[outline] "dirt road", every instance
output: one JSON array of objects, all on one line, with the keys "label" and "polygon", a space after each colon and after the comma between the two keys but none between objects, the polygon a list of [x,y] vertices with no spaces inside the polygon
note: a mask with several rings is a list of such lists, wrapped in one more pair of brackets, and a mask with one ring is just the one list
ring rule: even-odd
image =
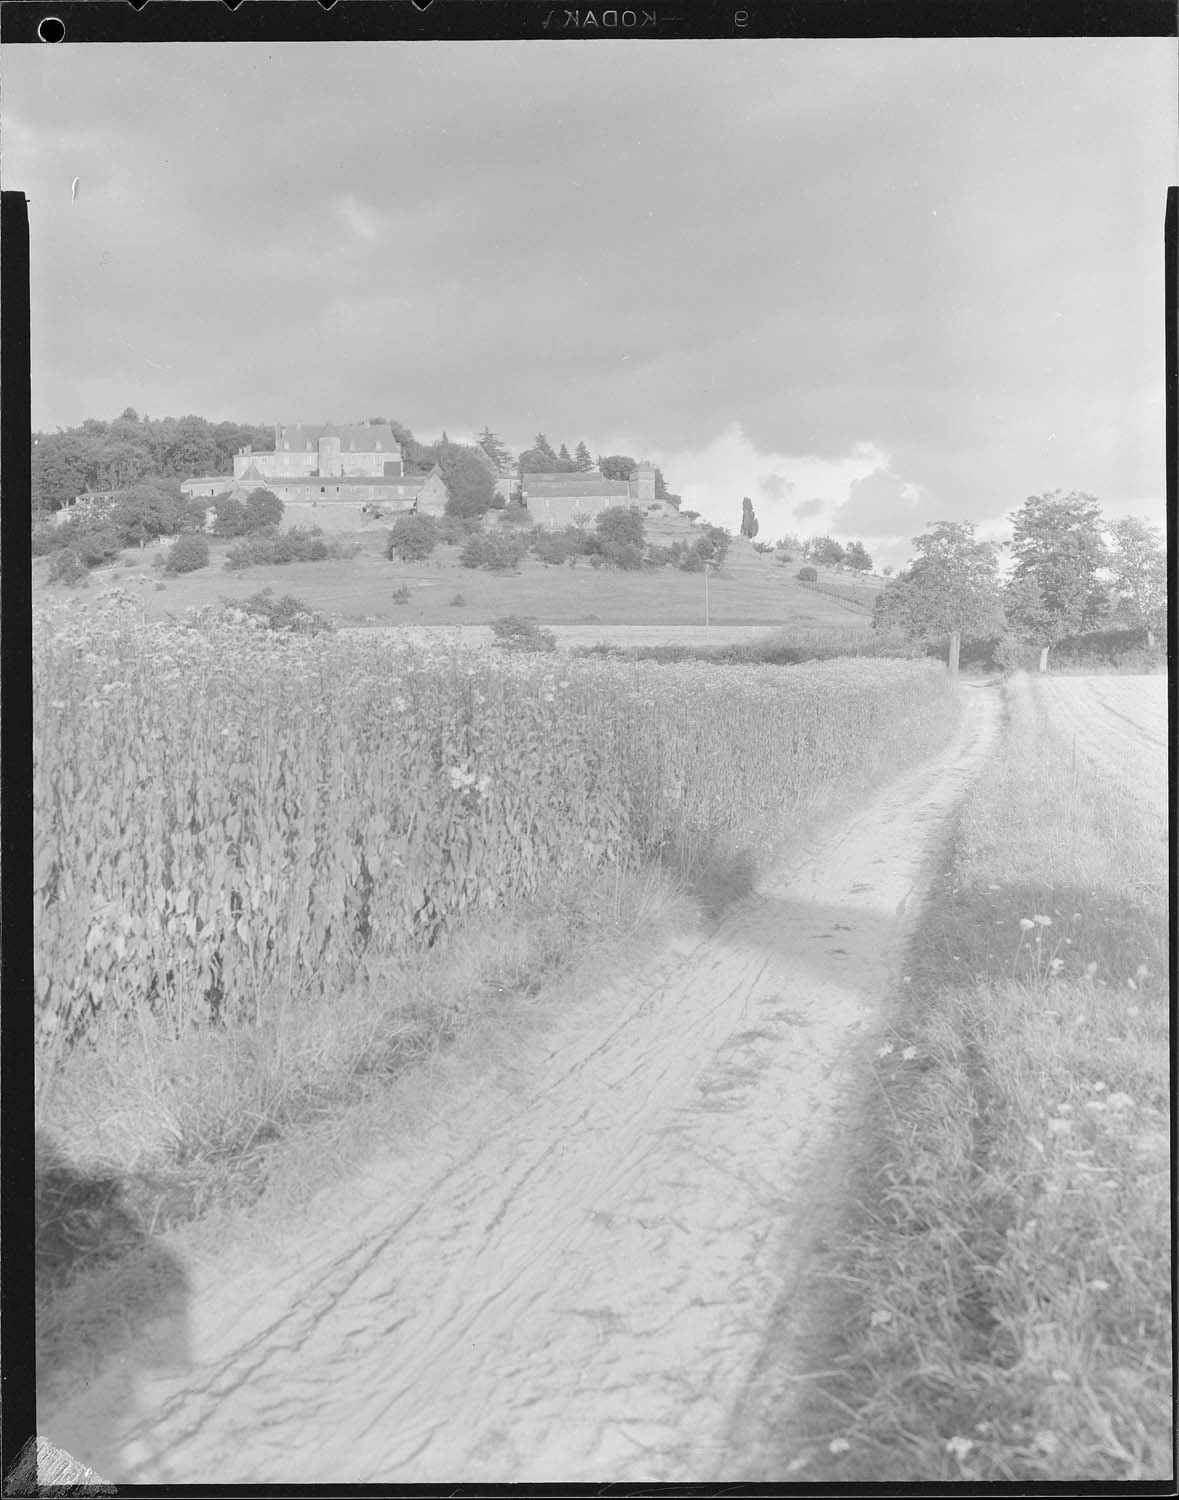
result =
[{"label": "dirt road", "polygon": [[1046,704],[1054,724],[1066,735],[1072,735],[1078,752],[1119,786],[1165,810],[1168,782],[1167,747],[1167,678],[1161,675],[1031,677],[1036,694]]},{"label": "dirt road", "polygon": [[[736,1423],[786,1284],[798,1275],[834,1201],[869,1047],[879,1044],[879,999],[894,976],[929,846],[997,731],[998,689],[965,683],[961,731],[945,754],[902,777],[768,881],[710,934],[681,942],[644,971],[580,1009],[514,1077],[482,1080],[401,1157],[384,1159],[322,1201],[322,1222],[251,1267],[194,1266],[189,1366],[133,1385],[127,1371],[107,1371],[69,1401],[41,1410],[41,1433],[110,1480],[128,1482],[422,1482],[708,1480],[731,1474],[749,1451],[735,1452]],[[779,1314],[774,1338],[789,1339]]]}]

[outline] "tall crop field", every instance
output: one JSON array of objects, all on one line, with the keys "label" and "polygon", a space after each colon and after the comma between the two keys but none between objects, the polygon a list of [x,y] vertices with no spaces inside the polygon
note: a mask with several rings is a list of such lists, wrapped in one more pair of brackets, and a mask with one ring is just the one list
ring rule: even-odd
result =
[{"label": "tall crop field", "polygon": [[438,945],[473,912],[511,907],[551,887],[655,863],[685,876],[720,848],[763,856],[829,791],[936,747],[948,734],[955,712],[938,666],[913,661],[831,662],[787,669],[513,658],[484,651],[366,639],[283,637],[225,616],[165,625],[144,621],[135,602],[117,592],[91,604],[71,600],[40,607],[35,622],[35,954],[39,1090],[44,1095],[67,1056],[116,1031],[162,1040],[259,1025],[267,1006],[345,985],[362,956],[398,957]]}]

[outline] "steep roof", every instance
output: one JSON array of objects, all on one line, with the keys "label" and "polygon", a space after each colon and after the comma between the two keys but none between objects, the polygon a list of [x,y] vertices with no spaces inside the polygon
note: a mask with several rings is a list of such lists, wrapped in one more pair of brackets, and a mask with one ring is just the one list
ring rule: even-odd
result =
[{"label": "steep roof", "polygon": [[274,476],[269,483],[279,487],[293,487],[297,486],[318,490],[327,486],[380,487],[420,488],[429,476],[420,474],[409,476],[322,476],[318,475]]},{"label": "steep roof", "polygon": [[373,425],[359,424],[305,424],[285,425],[276,423],[276,445],[280,450],[284,442],[289,443],[291,451],[305,451],[317,448],[319,440],[322,436],[339,437],[342,452],[399,452],[399,446],[388,424]]}]

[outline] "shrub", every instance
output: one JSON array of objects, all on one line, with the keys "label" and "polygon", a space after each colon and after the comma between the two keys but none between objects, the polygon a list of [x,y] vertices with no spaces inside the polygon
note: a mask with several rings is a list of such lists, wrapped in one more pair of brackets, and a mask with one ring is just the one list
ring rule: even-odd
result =
[{"label": "shrub", "polygon": [[334,557],[355,555],[356,543],[329,543],[316,528],[306,529],[292,528],[287,532],[277,536],[253,533],[234,542],[227,551],[225,566],[233,572],[251,565],[283,565],[298,561],[322,561]]},{"label": "shrub", "polygon": [[526,541],[517,534],[478,534],[470,535],[462,549],[459,560],[464,567],[481,568],[491,571],[508,571],[518,567],[526,550]]},{"label": "shrub", "polygon": [[555,636],[551,631],[541,629],[535,619],[511,615],[493,621],[491,626],[495,639],[495,645],[504,650],[522,652],[554,652],[557,648]]},{"label": "shrub", "polygon": [[391,603],[398,605],[403,605],[408,603],[411,598],[411,589],[407,586],[403,585],[394,591],[391,596]]},{"label": "shrub", "polygon": [[434,519],[438,542],[445,544],[461,545],[472,535],[481,531],[481,523],[479,518],[445,515]]},{"label": "shrub", "polygon": [[640,546],[633,543],[611,539],[602,543],[601,554],[605,561],[623,570],[631,571],[640,569],[643,565],[644,555]]},{"label": "shrub", "polygon": [[532,523],[532,518],[525,504],[510,504],[501,510],[499,524],[507,526],[522,528],[529,527]]},{"label": "shrub", "polygon": [[[426,515],[412,513],[400,516],[390,531],[386,548],[386,557],[391,560],[396,558],[406,562],[421,561],[433,554],[440,540],[439,529],[434,519]],[[453,522],[459,518],[450,518]]]},{"label": "shrub", "polygon": [[450,601],[450,607],[465,607],[467,602],[461,592],[457,592]]},{"label": "shrub", "polygon": [[275,598],[272,589],[266,588],[239,604],[229,606],[227,610],[230,616],[243,615],[262,627],[274,632],[307,635],[315,635],[334,632],[334,627],[329,619],[295,596],[285,595]]},{"label": "shrub", "polygon": [[679,564],[680,570],[688,572],[703,572],[705,565],[704,560],[699,551],[693,549],[685,554]]},{"label": "shrub", "polygon": [[63,545],[62,529],[51,523],[35,523],[31,533],[31,555],[35,557],[47,555],[61,549]]},{"label": "shrub", "polygon": [[815,583],[818,578],[817,570],[813,567],[809,566],[802,566],[796,575],[798,580],[802,582]]},{"label": "shrub", "polygon": [[207,566],[209,561],[209,547],[205,536],[197,534],[183,534],[169,548],[165,564],[165,571],[172,573],[187,573]]},{"label": "shrub", "polygon": [[60,549],[51,556],[48,571],[48,577],[51,582],[60,582],[71,585],[86,578],[88,570],[83,560],[73,548],[66,547]]},{"label": "shrub", "polygon": [[557,566],[564,564],[572,554],[569,540],[561,533],[549,532],[539,528],[533,535],[532,550],[539,560],[548,565]]},{"label": "shrub", "polygon": [[72,532],[69,543],[87,567],[92,568],[112,560],[121,551],[121,540],[114,527],[106,524],[92,527],[82,526]]}]

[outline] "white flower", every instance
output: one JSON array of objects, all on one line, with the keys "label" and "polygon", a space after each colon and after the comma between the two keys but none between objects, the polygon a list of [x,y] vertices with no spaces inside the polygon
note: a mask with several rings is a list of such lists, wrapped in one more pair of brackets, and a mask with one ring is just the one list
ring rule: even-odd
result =
[{"label": "white flower", "polygon": [[1027,931],[1032,930],[1035,924],[1030,918],[1021,918],[1019,921],[1019,925],[1022,930]]},{"label": "white flower", "polygon": [[975,1446],[972,1440],[956,1435],[947,1440],[945,1446],[946,1451],[962,1462]]},{"label": "white flower", "polygon": [[917,1049],[913,1046],[904,1048],[901,1054],[902,1059],[908,1061],[914,1060],[917,1055]]},{"label": "white flower", "polygon": [[1114,1112],[1134,1108],[1134,1099],[1124,1092],[1116,1092],[1108,1096],[1107,1107]]},{"label": "white flower", "polygon": [[851,1446],[847,1440],[842,1438],[835,1438],[828,1444],[829,1452],[836,1455],[845,1453],[849,1451]]},{"label": "white flower", "polygon": [[891,1042],[887,1042],[877,1049],[876,1054],[877,1058],[883,1058],[891,1054],[894,1050]]},{"label": "white flower", "polygon": [[1036,914],[1033,919],[1036,925],[1044,927],[1052,925],[1052,920],[1049,916],[1041,914]]}]

